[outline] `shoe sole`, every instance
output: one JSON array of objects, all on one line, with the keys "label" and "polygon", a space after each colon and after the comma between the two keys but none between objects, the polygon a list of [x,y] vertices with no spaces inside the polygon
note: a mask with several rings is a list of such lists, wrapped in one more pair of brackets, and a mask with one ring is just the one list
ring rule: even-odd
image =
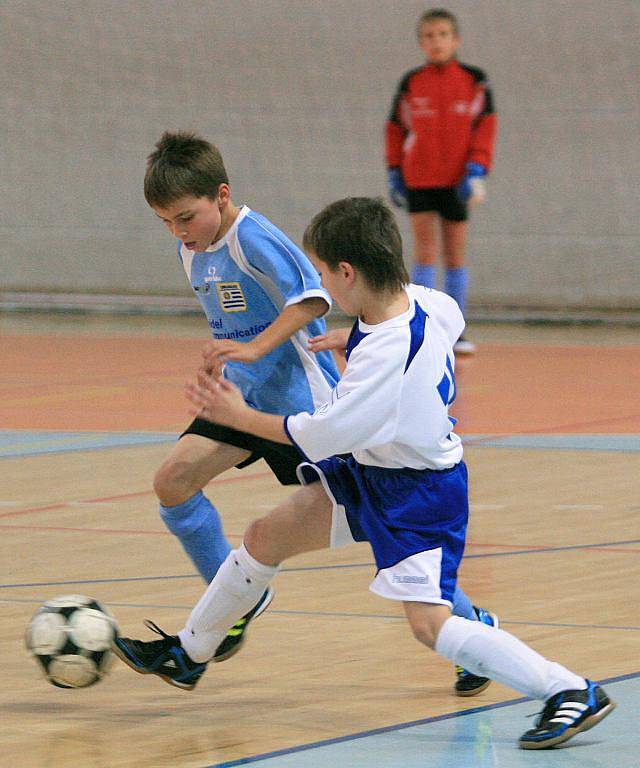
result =
[{"label": "shoe sole", "polygon": [[[231,658],[241,650],[245,643],[248,630],[248,626],[245,630],[241,639],[235,646],[226,653],[217,657],[211,659],[211,663],[221,663]],[[265,612],[272,602],[275,596],[275,592],[269,587],[267,597],[251,619],[250,624],[263,613]]]},{"label": "shoe sole", "polygon": [[582,732],[589,730],[595,726],[613,711],[617,706],[615,702],[610,699],[609,703],[595,714],[587,718],[579,725],[573,728],[569,728],[562,734],[554,739],[541,742],[519,742],[520,749],[534,750],[550,748],[565,742]]},{"label": "shoe sole", "polygon": [[[471,690],[463,691],[459,690],[454,687],[454,692],[456,696],[463,697],[472,697],[486,690],[492,682],[491,679],[487,679],[485,683]],[[487,611],[493,622],[493,628],[499,628],[499,618],[495,613]]]},{"label": "shoe sole", "polygon": [[178,682],[167,676],[160,673],[142,669],[134,665],[134,664],[121,650],[114,642],[111,647],[114,654],[130,668],[139,674],[144,675],[155,675],[168,684],[179,689],[188,691],[192,690],[196,687],[196,683],[190,684],[186,684]]},{"label": "shoe sole", "polygon": [[473,689],[467,690],[462,690],[454,689],[455,695],[459,697],[471,697],[476,695],[482,692],[488,688],[491,683],[491,679],[486,679],[486,682],[479,686]]}]

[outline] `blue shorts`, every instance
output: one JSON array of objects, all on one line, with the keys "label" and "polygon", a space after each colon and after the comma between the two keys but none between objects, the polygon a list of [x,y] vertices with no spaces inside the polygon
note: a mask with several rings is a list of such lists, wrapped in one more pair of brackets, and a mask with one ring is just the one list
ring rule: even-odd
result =
[{"label": "blue shorts", "polygon": [[339,546],[350,541],[369,541],[379,570],[371,590],[391,599],[413,600],[451,604],[459,565],[463,555],[468,517],[467,468],[463,462],[443,471],[404,469],[391,469],[361,465],[351,457],[347,459],[332,457],[314,464],[304,463],[297,469],[304,484],[321,480],[334,506],[332,528],[332,546]]}]

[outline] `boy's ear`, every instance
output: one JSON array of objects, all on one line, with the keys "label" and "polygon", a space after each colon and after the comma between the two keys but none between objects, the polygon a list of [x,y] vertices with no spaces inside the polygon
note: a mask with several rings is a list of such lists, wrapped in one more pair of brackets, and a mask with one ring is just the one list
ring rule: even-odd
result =
[{"label": "boy's ear", "polygon": [[356,273],[354,268],[352,264],[348,262],[339,262],[338,267],[342,274],[345,279],[350,282],[353,282]]},{"label": "boy's ear", "polygon": [[229,202],[230,198],[230,186],[225,183],[221,183],[218,188],[217,199],[221,206],[225,206]]}]

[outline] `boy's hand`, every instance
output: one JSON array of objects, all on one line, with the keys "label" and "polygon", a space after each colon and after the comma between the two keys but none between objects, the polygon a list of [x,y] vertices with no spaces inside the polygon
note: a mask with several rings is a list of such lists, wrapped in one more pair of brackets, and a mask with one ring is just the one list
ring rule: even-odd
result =
[{"label": "boy's hand", "polygon": [[407,208],[407,189],[404,182],[401,169],[398,167],[388,168],[388,173],[389,195],[394,205],[400,208]]},{"label": "boy's hand", "polygon": [[251,409],[247,406],[239,389],[231,382],[222,378],[214,379],[201,370],[198,374],[197,382],[188,382],[185,386],[185,394],[195,407],[191,414],[220,424],[242,430],[246,417],[251,414]]},{"label": "boy's hand", "polygon": [[203,362],[203,369],[215,378],[220,377],[225,363],[230,361],[243,362],[253,362],[261,358],[262,354],[254,342],[241,343],[230,340],[215,340],[207,342],[202,352]]},{"label": "boy's hand", "polygon": [[477,163],[469,162],[465,168],[465,175],[457,187],[457,192],[458,196],[462,202],[467,202],[471,205],[484,201],[486,194],[484,178],[487,172],[486,168]]},{"label": "boy's hand", "polygon": [[326,333],[309,339],[309,348],[312,352],[316,353],[327,350],[337,351],[344,354],[348,341],[351,330],[350,328],[340,328],[331,330]]}]

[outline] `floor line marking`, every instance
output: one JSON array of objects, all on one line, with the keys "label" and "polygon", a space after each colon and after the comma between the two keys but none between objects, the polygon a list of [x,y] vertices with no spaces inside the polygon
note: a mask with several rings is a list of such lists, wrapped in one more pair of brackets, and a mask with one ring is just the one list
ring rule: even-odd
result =
[{"label": "floor line marking", "polygon": [[[72,504],[76,505],[85,503],[92,504],[123,500],[148,495],[156,495],[152,489],[147,490],[127,493],[110,496],[84,500],[76,500],[61,502],[9,512],[0,513],[0,518],[13,517],[33,513],[48,511],[65,508]],[[272,472],[261,472],[248,474],[241,477],[232,477],[215,479],[209,484],[214,485],[218,485],[234,483],[244,480],[255,479],[259,479],[272,476]]]},{"label": "floor line marking", "polygon": [[[381,727],[344,736],[331,738],[251,756],[207,765],[202,768],[231,768],[273,758],[346,742],[395,731],[485,712],[528,702],[537,703],[527,697],[521,697],[501,702],[486,705],[402,723]],[[625,675],[603,679],[599,681],[603,686],[640,677],[640,672],[633,672]]]}]

